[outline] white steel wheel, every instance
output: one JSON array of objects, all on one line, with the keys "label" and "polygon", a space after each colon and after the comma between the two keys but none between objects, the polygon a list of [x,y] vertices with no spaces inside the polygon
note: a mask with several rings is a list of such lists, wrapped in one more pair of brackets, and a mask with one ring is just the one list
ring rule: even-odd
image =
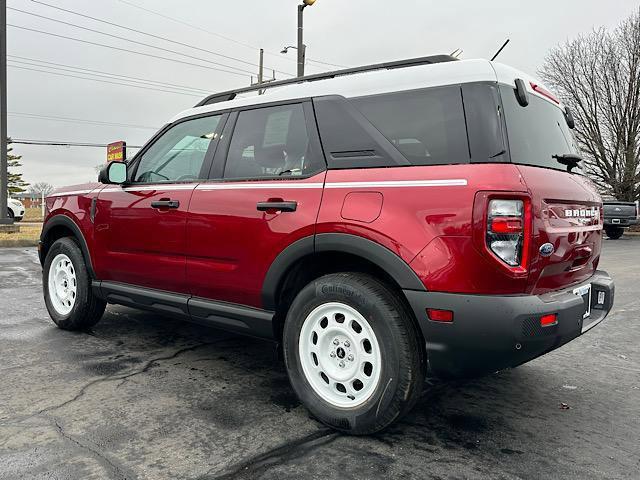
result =
[{"label": "white steel wheel", "polygon": [[75,305],[77,292],[77,283],[76,272],[73,264],[69,257],[65,254],[60,253],[54,257],[49,270],[48,281],[48,291],[51,304],[57,313],[64,316],[69,314]]},{"label": "white steel wheel", "polygon": [[360,406],[372,396],[380,380],[381,370],[381,355],[379,343],[373,329],[367,320],[354,307],[338,302],[329,302],[316,307],[305,319],[300,333],[298,349],[301,365],[306,378],[313,389],[321,398],[335,407],[347,408]]}]

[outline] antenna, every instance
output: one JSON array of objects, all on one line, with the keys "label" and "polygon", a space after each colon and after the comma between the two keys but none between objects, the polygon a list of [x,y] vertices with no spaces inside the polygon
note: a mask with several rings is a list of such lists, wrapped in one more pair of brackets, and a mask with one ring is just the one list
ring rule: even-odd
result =
[{"label": "antenna", "polygon": [[455,58],[459,58],[460,56],[463,52],[463,50],[459,48],[456,49],[449,55]]},{"label": "antenna", "polygon": [[506,39],[506,40],[502,46],[499,49],[493,56],[490,61],[494,61],[495,59],[502,51],[510,41],[510,39]]}]

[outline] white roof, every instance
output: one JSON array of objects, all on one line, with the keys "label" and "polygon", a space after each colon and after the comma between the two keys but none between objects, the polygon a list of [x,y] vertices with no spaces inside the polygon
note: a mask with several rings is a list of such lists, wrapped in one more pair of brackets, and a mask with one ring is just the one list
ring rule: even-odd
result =
[{"label": "white roof", "polygon": [[249,105],[254,105],[291,99],[330,95],[340,95],[346,97],[353,97],[464,83],[487,81],[513,85],[516,78],[522,78],[530,92],[535,94],[529,84],[530,81],[542,86],[540,81],[529,75],[508,66],[483,59],[473,59],[412,66],[387,70],[383,69],[347,75],[326,79],[287,85],[267,89],[265,94],[249,93],[231,100],[188,109],[171,118],[170,123],[189,116]]}]

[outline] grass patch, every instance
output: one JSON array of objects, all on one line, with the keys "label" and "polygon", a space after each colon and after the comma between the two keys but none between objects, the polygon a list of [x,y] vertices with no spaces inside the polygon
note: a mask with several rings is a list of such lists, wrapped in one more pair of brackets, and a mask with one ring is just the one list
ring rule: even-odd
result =
[{"label": "grass patch", "polygon": [[43,220],[42,212],[41,208],[37,207],[33,208],[27,208],[26,207],[24,216],[23,221],[28,222],[42,222]]},{"label": "grass patch", "polygon": [[20,227],[20,232],[16,233],[4,233],[0,232],[0,247],[16,247],[37,246],[42,228],[42,225],[30,226],[19,225]]}]

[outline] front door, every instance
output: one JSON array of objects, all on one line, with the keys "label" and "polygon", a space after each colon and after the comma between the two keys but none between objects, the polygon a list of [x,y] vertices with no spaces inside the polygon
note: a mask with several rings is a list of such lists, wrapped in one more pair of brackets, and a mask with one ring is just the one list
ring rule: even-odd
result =
[{"label": "front door", "polygon": [[95,260],[96,275],[101,279],[180,293],[188,293],[185,278],[185,257],[187,215],[192,194],[196,186],[208,173],[217,138],[222,115],[186,119],[169,127],[148,148],[135,158],[130,166],[130,182],[125,185],[113,185],[105,187],[100,193],[97,201],[95,219],[95,237],[98,255]]},{"label": "front door", "polygon": [[325,166],[310,105],[304,102],[265,107],[251,107],[231,114],[215,159],[211,181],[201,183],[195,190],[190,205],[187,229],[187,277],[193,296],[262,308],[261,293],[264,279],[270,265],[282,250],[300,238],[313,236],[324,184]]}]

